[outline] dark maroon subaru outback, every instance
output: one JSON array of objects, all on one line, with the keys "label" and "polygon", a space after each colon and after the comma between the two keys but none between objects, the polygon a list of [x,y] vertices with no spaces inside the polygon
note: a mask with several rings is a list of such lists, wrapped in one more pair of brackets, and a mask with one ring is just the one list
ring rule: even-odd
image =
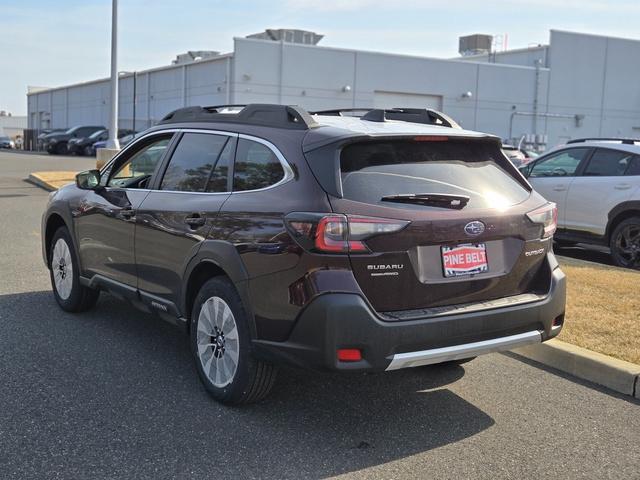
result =
[{"label": "dark maroon subaru outback", "polygon": [[408,109],[308,112],[293,106],[250,105],[242,107],[191,107],[175,111],[130,144],[102,169],[79,173],[76,183],[53,193],[43,219],[43,248],[56,300],[62,308],[75,313],[92,307],[104,290],[188,329],[196,367],[205,387],[217,400],[233,404],[257,401],[270,392],[279,362],[308,368],[353,371],[382,371],[446,362],[462,362],[481,354],[544,341],[560,333],[565,313],[565,279],[550,248],[556,225],[556,207],[537,194],[502,153],[499,138],[463,130],[444,114],[430,110]]}]

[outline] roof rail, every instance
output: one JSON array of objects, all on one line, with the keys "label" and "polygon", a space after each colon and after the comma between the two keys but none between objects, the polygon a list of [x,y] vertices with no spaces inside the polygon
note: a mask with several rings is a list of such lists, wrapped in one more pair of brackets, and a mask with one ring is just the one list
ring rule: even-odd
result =
[{"label": "roof rail", "polygon": [[[343,109],[331,109],[318,111],[308,112],[312,115],[333,116],[348,116],[360,117],[373,109],[369,108],[345,108]],[[350,114],[360,113],[362,115],[350,115]]]},{"label": "roof rail", "polygon": [[572,139],[565,143],[570,144],[582,143],[592,141],[616,141],[620,142],[624,144],[634,145],[636,143],[640,143],[640,139],[607,137],[584,137],[586,138]]},{"label": "roof rail", "polygon": [[[309,112],[313,115],[344,116],[358,116],[363,120],[378,122],[383,122],[389,120],[405,121],[405,122],[426,124],[443,126],[453,128],[461,128],[460,125],[444,113],[430,109],[406,108],[399,107],[390,109],[354,108],[328,110]],[[363,115],[349,115],[349,113],[363,112]]]},{"label": "roof rail", "polygon": [[201,122],[237,123],[298,130],[306,130],[319,126],[307,111],[298,106],[271,104],[249,104],[243,105],[192,106],[178,109],[166,115],[158,124]]}]

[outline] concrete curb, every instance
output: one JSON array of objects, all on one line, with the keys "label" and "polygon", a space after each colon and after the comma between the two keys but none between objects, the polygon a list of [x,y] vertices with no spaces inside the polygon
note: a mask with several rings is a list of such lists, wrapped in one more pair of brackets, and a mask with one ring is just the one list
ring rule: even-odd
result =
[{"label": "concrete curb", "polygon": [[30,173],[26,181],[49,191],[57,190],[59,188],[67,184],[72,183],[75,181],[76,172],[66,171],[42,171],[38,172],[34,172]]},{"label": "concrete curb", "polygon": [[601,385],[614,391],[640,399],[640,365],[620,360],[557,340],[553,339],[545,343],[528,346],[517,349],[512,352],[518,355],[564,372],[579,378]]},{"label": "concrete curb", "polygon": [[48,191],[53,191],[59,188],[37,174],[31,173],[26,180],[31,183]]}]

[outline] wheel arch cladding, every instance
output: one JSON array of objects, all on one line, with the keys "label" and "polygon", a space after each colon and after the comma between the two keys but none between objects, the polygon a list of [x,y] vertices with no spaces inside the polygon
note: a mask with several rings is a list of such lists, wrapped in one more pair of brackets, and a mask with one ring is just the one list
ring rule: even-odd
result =
[{"label": "wheel arch cladding", "polygon": [[229,279],[236,289],[240,297],[251,324],[253,324],[253,318],[252,311],[248,302],[248,293],[246,289],[248,275],[242,259],[234,246],[229,242],[214,240],[208,240],[203,243],[196,256],[192,258],[185,270],[181,309],[186,318],[190,318],[194,301],[202,285],[210,278],[223,275]]},{"label": "wheel arch cladding", "polygon": [[606,233],[606,237],[609,241],[612,234],[618,224],[629,218],[636,217],[640,217],[640,201],[631,201],[627,202],[624,202],[612,209],[608,216],[609,218]]},{"label": "wheel arch cladding", "polygon": [[46,223],[45,236],[45,256],[47,267],[50,267],[50,258],[51,242],[55,233],[60,227],[64,227],[68,228],[67,224],[61,215],[57,213],[52,213],[47,219]]},{"label": "wheel arch cladding", "polygon": [[224,270],[218,265],[212,261],[208,260],[203,260],[196,265],[191,271],[187,280],[185,289],[183,310],[185,313],[186,318],[190,318],[195,299],[202,286],[210,279],[217,276],[228,276]]}]

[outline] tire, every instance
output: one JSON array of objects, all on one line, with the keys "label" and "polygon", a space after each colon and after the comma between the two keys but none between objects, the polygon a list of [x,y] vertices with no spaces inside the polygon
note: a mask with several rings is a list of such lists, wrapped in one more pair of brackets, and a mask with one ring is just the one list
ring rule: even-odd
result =
[{"label": "tire", "polygon": [[55,148],[55,153],[61,155],[67,154],[68,150],[67,145],[66,143],[59,143]]},{"label": "tire", "polygon": [[49,247],[49,262],[50,277],[54,296],[58,304],[63,310],[76,313],[88,310],[95,305],[99,297],[99,291],[81,285],[80,280],[78,261],[69,232],[66,227],[61,227],[55,233]]},{"label": "tire", "polygon": [[277,369],[274,365],[256,359],[252,356],[248,319],[240,298],[232,283],[225,277],[214,277],[206,282],[200,290],[194,302],[190,325],[190,343],[199,376],[206,389],[214,399],[225,404],[234,405],[254,403],[264,398],[270,391],[275,381]]},{"label": "tire", "polygon": [[616,265],[625,268],[640,270],[640,217],[632,217],[623,221],[617,225],[612,234],[610,240],[610,247],[612,259]]},{"label": "tire", "polygon": [[85,146],[83,152],[85,156],[93,156],[94,154],[91,146]]}]

